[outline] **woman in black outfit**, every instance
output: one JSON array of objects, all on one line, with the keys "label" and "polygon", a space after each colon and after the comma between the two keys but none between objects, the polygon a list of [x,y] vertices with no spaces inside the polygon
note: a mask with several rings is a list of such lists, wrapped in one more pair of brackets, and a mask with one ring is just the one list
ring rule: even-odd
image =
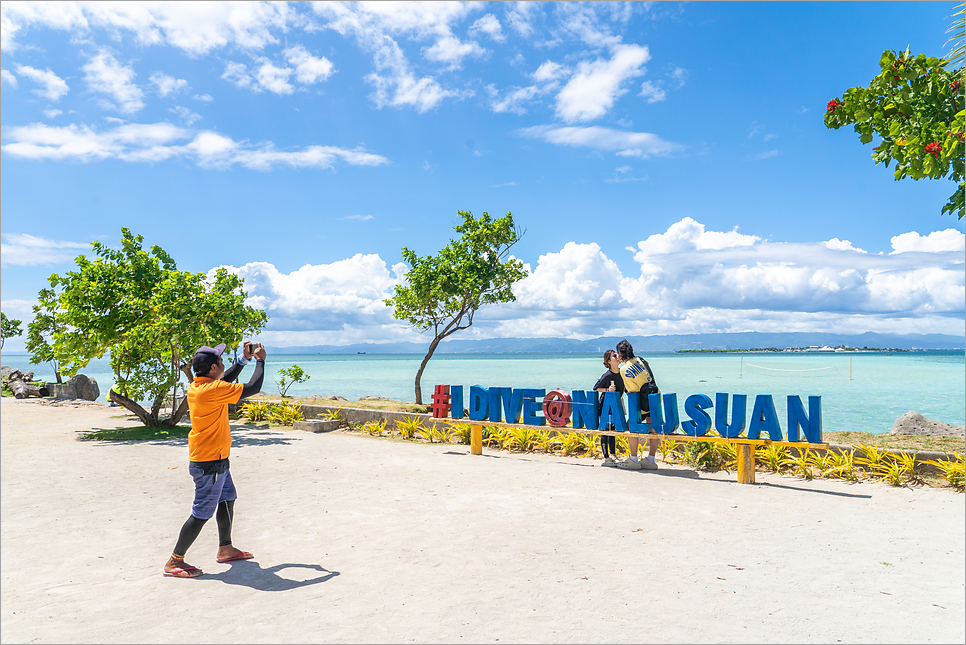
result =
[{"label": "woman in black outfit", "polygon": [[[609,368],[600,378],[594,386],[594,390],[601,393],[611,391],[616,391],[623,395],[625,388],[624,382],[619,370],[619,361],[615,350],[607,350],[604,355],[604,365]],[[600,435],[600,441],[604,459],[601,465],[605,467],[615,467],[617,463],[616,437],[607,435]],[[615,426],[609,422],[603,430],[614,430]],[[603,399],[603,393],[599,397]]]}]

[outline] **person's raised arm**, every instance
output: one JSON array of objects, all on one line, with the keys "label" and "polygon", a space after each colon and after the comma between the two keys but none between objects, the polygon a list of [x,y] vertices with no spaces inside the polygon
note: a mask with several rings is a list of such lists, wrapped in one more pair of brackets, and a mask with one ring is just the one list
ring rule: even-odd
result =
[{"label": "person's raised arm", "polygon": [[255,370],[249,382],[244,387],[240,398],[245,398],[257,394],[261,391],[264,374],[264,364],[266,356],[266,351],[264,347],[259,344],[253,355],[256,360]]}]

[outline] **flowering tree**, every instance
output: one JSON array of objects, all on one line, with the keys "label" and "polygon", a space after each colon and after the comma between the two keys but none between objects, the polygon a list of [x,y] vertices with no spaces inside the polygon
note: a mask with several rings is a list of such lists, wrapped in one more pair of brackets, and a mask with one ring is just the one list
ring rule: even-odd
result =
[{"label": "flowering tree", "polygon": [[825,125],[834,129],[853,124],[863,144],[870,143],[877,136],[881,138],[872,155],[876,164],[895,162],[895,180],[910,177],[915,180],[948,178],[958,183],[957,189],[942,209],[942,213],[954,212],[961,220],[964,216],[964,144],[963,69],[949,70],[949,61],[921,54],[914,57],[907,50],[903,53],[884,51],[880,60],[881,73],[873,79],[868,88],[856,87],[846,90],[842,98],[835,97],[827,105]]}]

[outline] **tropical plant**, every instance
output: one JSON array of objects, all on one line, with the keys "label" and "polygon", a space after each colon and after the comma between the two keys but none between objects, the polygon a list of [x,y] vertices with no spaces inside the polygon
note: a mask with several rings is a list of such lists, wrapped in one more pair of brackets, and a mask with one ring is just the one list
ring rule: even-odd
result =
[{"label": "tropical plant", "polygon": [[539,448],[546,453],[551,454],[554,452],[556,447],[559,447],[560,443],[559,433],[552,430],[539,430],[537,436],[535,446]]},{"label": "tropical plant", "polygon": [[242,405],[240,409],[241,413],[248,419],[254,422],[267,420],[272,407],[272,403],[261,398],[257,399],[251,399]]},{"label": "tropical plant", "polygon": [[451,431],[449,435],[458,438],[460,444],[467,445],[471,444],[471,427],[469,423],[449,422],[447,424]]},{"label": "tropical plant", "polygon": [[943,476],[950,485],[956,487],[960,492],[964,492],[964,479],[966,479],[966,462],[963,454],[955,454],[953,459],[945,459],[931,460],[927,462],[940,470]]},{"label": "tropical plant", "polygon": [[890,459],[890,454],[887,449],[865,444],[859,444],[855,447],[863,452],[863,456],[855,458],[855,462],[863,466],[872,476],[879,476],[881,472],[885,470]]},{"label": "tropical plant", "polygon": [[281,397],[286,398],[287,393],[291,386],[297,383],[300,384],[308,380],[312,377],[298,365],[293,365],[289,367],[281,369],[277,372],[282,378],[276,381],[277,388]]},{"label": "tropical plant", "polygon": [[516,448],[523,452],[529,452],[533,450],[537,444],[539,436],[539,431],[533,428],[527,427],[522,427],[518,428],[511,428],[508,434],[509,438],[507,445],[507,449],[511,451]]},{"label": "tropical plant", "polygon": [[[211,274],[179,271],[173,258],[157,245],[143,250],[143,238],[122,227],[121,249],[112,249],[97,241],[92,244],[95,260],[81,255],[75,259],[77,270],[48,278],[53,296],[44,302],[52,307],[54,330],[48,343],[51,357],[58,362],[64,375],[74,376],[94,358],[109,353],[115,384],[108,396],[135,414],[148,427],[176,425],[188,410],[186,398],[167,420],[160,417],[161,404],[183,377],[193,380],[189,362],[198,346],[224,344],[235,348],[244,336],[256,333],[268,320],[266,313],[244,304],[247,295],[242,289],[244,280],[222,268]],[[149,401],[151,410],[144,409],[138,401]]]},{"label": "tropical plant", "polygon": [[492,447],[503,448],[508,440],[508,429],[498,426],[484,426],[484,433],[483,441],[485,445]]},{"label": "tropical plant", "polygon": [[527,275],[522,262],[509,256],[509,251],[521,238],[525,232],[515,228],[511,213],[494,221],[485,212],[477,219],[468,211],[458,211],[463,222],[454,228],[461,235],[459,239],[453,240],[436,255],[421,257],[407,247],[402,248],[403,259],[409,268],[402,284],[396,286],[392,297],[383,301],[393,308],[394,317],[421,331],[433,331],[434,337],[415,375],[415,403],[422,404],[421,375],[442,340],[454,333],[472,326],[475,312],[483,305],[515,301],[511,286]]},{"label": "tropical plant", "polygon": [[380,421],[370,421],[363,424],[361,430],[372,436],[381,436],[386,426],[386,420],[384,419]]},{"label": "tropical plant", "polygon": [[413,439],[417,432],[421,430],[424,427],[421,418],[413,416],[400,419],[395,421],[396,429],[404,440],[409,440]]},{"label": "tropical plant", "polygon": [[4,343],[7,338],[18,337],[22,334],[22,330],[20,327],[22,320],[8,318],[5,313],[0,312],[0,349],[2,349]]},{"label": "tropical plant", "polygon": [[[816,466],[816,455],[808,448],[796,448],[794,452],[791,450],[782,462],[782,466],[788,467],[793,475],[801,477],[806,480],[810,480],[814,478]],[[820,461],[818,465],[820,468]]]},{"label": "tropical plant", "polygon": [[[677,451],[679,444],[679,442],[673,439],[664,438],[660,440],[659,451],[661,454],[662,461],[666,463],[678,463],[680,460],[680,456]],[[618,439],[623,439],[622,437]]]},{"label": "tropical plant", "polygon": [[736,470],[737,466],[737,445],[730,443],[714,443],[715,450],[720,460],[720,469],[727,471]]},{"label": "tropical plant", "polygon": [[713,472],[721,469],[725,462],[725,458],[718,448],[716,443],[701,441],[690,441],[685,445],[683,453],[683,461],[696,470],[704,470]]},{"label": "tropical plant", "polygon": [[908,479],[909,483],[922,486],[925,482],[921,474],[921,465],[916,460],[915,453],[899,452],[894,458],[897,463],[901,464]]},{"label": "tropical plant", "polygon": [[581,434],[582,442],[582,448],[585,455],[589,457],[593,457],[602,456],[602,451],[596,436],[594,435]]},{"label": "tropical plant", "polygon": [[294,402],[280,402],[272,405],[268,417],[268,421],[281,425],[289,426],[294,425],[294,421],[300,421],[304,419],[302,407],[300,403]]},{"label": "tropical plant", "polygon": [[417,431],[417,434],[422,438],[432,443],[439,441],[441,438],[438,430],[437,429],[437,425],[435,422],[430,426],[421,425]]},{"label": "tropical plant", "polygon": [[861,469],[857,470],[855,464],[855,450],[849,450],[840,452],[830,449],[824,455],[820,472],[820,476],[824,478],[836,478],[854,482],[860,478]]},{"label": "tropical plant", "polygon": [[903,485],[908,474],[907,468],[901,461],[895,460],[889,460],[879,467],[877,473],[879,480],[890,485],[898,487]]},{"label": "tropical plant", "polygon": [[895,162],[894,179],[899,180],[910,176],[913,180],[946,178],[959,183],[956,190],[942,209],[942,213],[952,212],[964,218],[964,139],[963,80],[962,70],[953,70],[947,61],[921,54],[913,56],[908,49],[904,52],[884,51],[879,61],[881,73],[873,79],[868,88],[856,87],[846,90],[842,99],[834,98],[827,104],[825,123],[828,128],[836,129],[852,124],[862,143],[867,144],[877,136],[882,140],[874,149],[872,157],[876,164]]},{"label": "tropical plant", "polygon": [[568,433],[559,435],[561,453],[566,456],[569,456],[577,454],[583,450],[585,445],[582,433],[570,432]]},{"label": "tropical plant", "polygon": [[321,413],[322,420],[337,421],[341,424],[345,424],[345,419],[341,409],[345,406],[341,406],[336,410],[327,410]]},{"label": "tropical plant", "polygon": [[781,472],[785,461],[789,453],[788,447],[777,445],[769,444],[758,447],[755,452],[756,463],[761,463],[770,470],[775,473]]}]

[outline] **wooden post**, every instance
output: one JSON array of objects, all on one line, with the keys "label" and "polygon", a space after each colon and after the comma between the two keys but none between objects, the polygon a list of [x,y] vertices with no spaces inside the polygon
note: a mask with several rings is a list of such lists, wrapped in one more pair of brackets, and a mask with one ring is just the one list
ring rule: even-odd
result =
[{"label": "wooden post", "polygon": [[482,455],[482,425],[471,425],[470,449],[470,453],[474,455]]},{"label": "wooden post", "polygon": [[737,473],[738,483],[743,484],[751,484],[755,483],[754,446],[751,444],[737,444]]}]

